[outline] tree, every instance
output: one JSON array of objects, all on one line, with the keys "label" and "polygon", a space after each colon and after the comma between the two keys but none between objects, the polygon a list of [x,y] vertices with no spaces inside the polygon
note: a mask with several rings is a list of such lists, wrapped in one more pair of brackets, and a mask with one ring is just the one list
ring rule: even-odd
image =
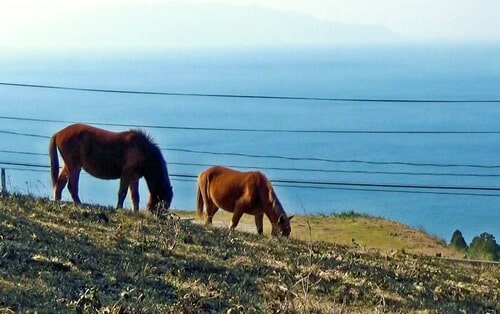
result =
[{"label": "tree", "polygon": [[456,229],[453,234],[450,242],[450,246],[458,250],[465,251],[468,249],[468,246],[460,230]]},{"label": "tree", "polygon": [[469,253],[471,257],[476,258],[492,260],[498,260],[500,256],[500,246],[497,244],[494,236],[485,232],[480,235],[475,237],[472,241],[470,246]]}]

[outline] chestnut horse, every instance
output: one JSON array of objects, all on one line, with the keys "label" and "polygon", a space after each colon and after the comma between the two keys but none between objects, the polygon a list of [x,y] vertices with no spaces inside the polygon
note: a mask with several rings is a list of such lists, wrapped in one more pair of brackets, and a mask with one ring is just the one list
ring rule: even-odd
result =
[{"label": "chestnut horse", "polygon": [[201,217],[205,206],[205,224],[212,224],[212,219],[214,215],[220,208],[233,213],[230,229],[234,229],[238,224],[240,219],[244,213],[255,216],[255,223],[259,234],[263,234],[263,216],[265,213],[272,225],[272,235],[275,236],[281,232],[282,235],[288,237],[291,231],[290,219],[294,216],[288,217],[285,212],[274,191],[270,182],[262,173],[257,171],[249,172],[241,172],[221,166],[214,166],[200,173],[198,177],[197,192],[197,215]]},{"label": "chestnut horse", "polygon": [[[102,179],[120,179],[117,208],[122,208],[129,187],[134,211],[139,210],[139,199],[138,186],[140,177],[144,177],[150,192],[147,208],[153,210],[160,206],[168,209],[173,197],[173,193],[167,170],[167,166],[159,148],[153,141],[150,136],[139,130],[132,130],[121,132],[112,132],[83,124],[73,124],[61,130],[53,135],[50,140],[49,149],[52,182],[55,200],[60,201],[63,188],[68,184],[68,189],[75,204],[81,203],[78,193],[78,184],[80,172],[82,168],[92,176]],[[59,163],[57,150],[59,151],[64,163],[61,171],[59,174]]]}]

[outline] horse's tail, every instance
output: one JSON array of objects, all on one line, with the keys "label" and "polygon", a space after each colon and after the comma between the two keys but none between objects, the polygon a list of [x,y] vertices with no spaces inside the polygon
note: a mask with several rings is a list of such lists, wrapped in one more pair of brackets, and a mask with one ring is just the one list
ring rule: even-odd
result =
[{"label": "horse's tail", "polygon": [[57,181],[59,174],[59,164],[57,148],[56,141],[56,134],[55,134],[50,138],[49,145],[49,152],[50,160],[51,174],[52,186],[55,187],[57,183]]},{"label": "horse's tail", "polygon": [[203,209],[204,205],[202,191],[206,191],[206,187],[207,183],[204,177],[205,177],[203,173],[198,176],[197,185],[197,195],[196,212],[199,218],[203,216]]}]

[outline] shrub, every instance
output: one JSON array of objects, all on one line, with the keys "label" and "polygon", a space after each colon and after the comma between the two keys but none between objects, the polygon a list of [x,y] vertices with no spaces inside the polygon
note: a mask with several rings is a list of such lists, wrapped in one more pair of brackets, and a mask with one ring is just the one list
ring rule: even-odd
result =
[{"label": "shrub", "polygon": [[475,258],[491,260],[498,260],[500,256],[500,246],[497,244],[494,236],[485,232],[480,235],[475,237],[472,241],[470,246],[469,253],[471,257]]},{"label": "shrub", "polygon": [[461,251],[465,251],[468,249],[468,245],[467,245],[463,236],[460,230],[456,229],[454,232],[451,239],[450,244],[451,247]]}]

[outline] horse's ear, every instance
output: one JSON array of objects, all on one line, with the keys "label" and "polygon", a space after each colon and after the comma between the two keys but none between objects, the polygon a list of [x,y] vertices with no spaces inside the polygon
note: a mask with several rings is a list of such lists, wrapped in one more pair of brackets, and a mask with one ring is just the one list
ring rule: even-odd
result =
[{"label": "horse's ear", "polygon": [[285,215],[283,214],[281,214],[278,219],[278,223],[281,223],[279,224],[283,223]]},{"label": "horse's ear", "polygon": [[[285,220],[286,216],[287,215],[284,214],[280,215],[278,219],[278,223],[283,223]],[[293,216],[287,217],[289,222],[294,216],[295,215],[291,215]]]}]

